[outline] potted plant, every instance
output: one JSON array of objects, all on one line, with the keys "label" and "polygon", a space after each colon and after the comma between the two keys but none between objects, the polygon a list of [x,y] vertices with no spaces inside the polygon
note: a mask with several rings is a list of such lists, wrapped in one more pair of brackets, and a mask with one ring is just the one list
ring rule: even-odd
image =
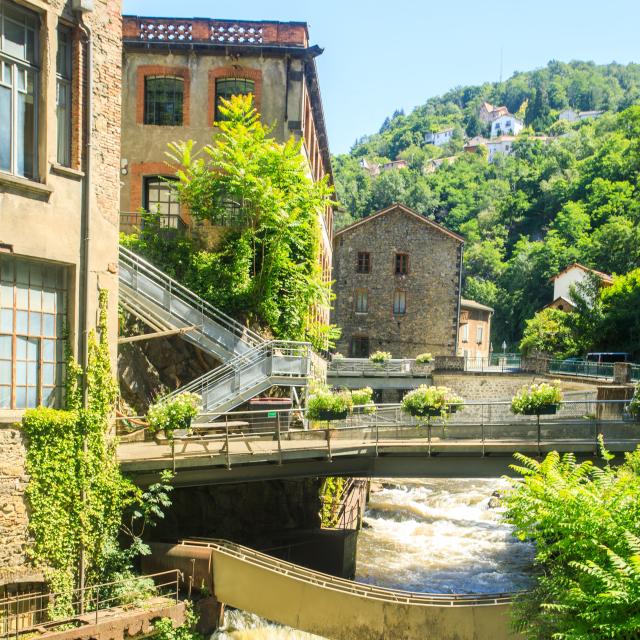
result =
[{"label": "potted plant", "polygon": [[185,392],[177,395],[166,400],[161,400],[150,407],[147,413],[147,421],[149,426],[149,430],[155,435],[162,431],[168,440],[172,440],[174,431],[178,429],[183,429],[189,432],[192,419],[197,415],[201,407],[201,398],[198,394]]},{"label": "potted plant", "polygon": [[448,415],[457,411],[461,408],[462,399],[454,394],[451,389],[443,386],[434,386],[420,385],[419,387],[411,391],[404,396],[401,405],[403,411],[408,414],[421,420],[426,418],[427,423],[433,417],[438,417],[446,418]]},{"label": "potted plant", "polygon": [[433,362],[434,358],[432,354],[427,352],[426,352],[416,356],[415,361],[416,364],[428,364],[432,362]]},{"label": "potted plant", "polygon": [[562,394],[560,388],[560,382],[556,380],[550,383],[544,382],[527,387],[523,387],[512,399],[511,406],[511,410],[514,414],[531,415],[551,415],[556,413],[559,406],[562,401]]},{"label": "potted plant", "polygon": [[320,389],[309,396],[307,404],[307,417],[312,420],[323,420],[327,421],[338,420],[346,418],[350,411],[353,403],[350,393],[345,391],[334,393],[327,389]]},{"label": "potted plant", "polygon": [[360,389],[351,391],[351,395],[353,407],[359,407],[358,413],[367,414],[375,413],[376,407],[373,403],[373,390],[369,387],[365,387]]},{"label": "potted plant", "polygon": [[376,351],[368,357],[370,361],[375,364],[383,364],[391,360],[392,355],[390,352],[380,351]]}]

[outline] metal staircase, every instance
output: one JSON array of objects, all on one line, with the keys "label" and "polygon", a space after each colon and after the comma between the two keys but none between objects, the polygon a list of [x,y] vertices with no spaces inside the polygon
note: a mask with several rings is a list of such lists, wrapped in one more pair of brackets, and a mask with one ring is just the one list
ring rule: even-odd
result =
[{"label": "metal staircase", "polygon": [[309,343],[286,341],[269,341],[256,346],[250,351],[203,375],[165,397],[171,397],[186,391],[197,393],[202,397],[202,412],[209,421],[276,385],[292,387],[307,386],[311,372],[311,352]]},{"label": "metal staircase", "polygon": [[120,302],[125,309],[158,331],[183,330],[182,337],[222,361],[222,365],[166,396],[170,397],[185,391],[196,392],[202,396],[203,413],[211,414],[208,419],[213,419],[219,414],[232,409],[274,385],[294,387],[307,385],[311,369],[311,352],[309,343],[286,341],[266,341],[259,335],[219,310],[130,250],[120,246],[119,265]]},{"label": "metal staircase", "polygon": [[224,362],[247,352],[264,342],[263,338],[229,316],[219,310],[130,250],[120,246],[119,260],[120,303],[130,312],[141,319],[151,327],[157,330],[185,329],[184,338]]}]

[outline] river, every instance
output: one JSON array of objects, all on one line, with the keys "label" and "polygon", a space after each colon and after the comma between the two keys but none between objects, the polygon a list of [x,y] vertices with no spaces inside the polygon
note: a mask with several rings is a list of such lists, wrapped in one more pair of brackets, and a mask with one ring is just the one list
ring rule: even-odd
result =
[{"label": "river", "polygon": [[[379,586],[428,593],[501,593],[524,589],[531,584],[529,572],[533,557],[533,546],[518,541],[512,536],[510,527],[501,521],[500,511],[491,495],[505,490],[507,483],[500,479],[470,479],[386,480],[373,481],[368,508],[358,542],[357,580]],[[243,612],[230,610],[226,613],[225,627],[213,636],[219,640],[310,640],[318,637],[294,630],[270,625],[256,616]]]}]

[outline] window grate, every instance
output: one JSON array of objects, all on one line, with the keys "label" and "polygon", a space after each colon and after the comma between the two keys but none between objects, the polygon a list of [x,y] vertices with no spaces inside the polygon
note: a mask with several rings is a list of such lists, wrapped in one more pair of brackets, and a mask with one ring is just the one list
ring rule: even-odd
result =
[{"label": "window grate", "polygon": [[144,105],[144,124],[164,126],[179,126],[183,124],[184,78],[172,76],[145,76]]}]

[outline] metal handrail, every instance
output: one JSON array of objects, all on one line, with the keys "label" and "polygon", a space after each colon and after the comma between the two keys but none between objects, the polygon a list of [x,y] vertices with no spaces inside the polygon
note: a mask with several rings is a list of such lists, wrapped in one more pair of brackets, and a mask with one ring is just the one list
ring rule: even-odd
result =
[{"label": "metal handrail", "polygon": [[[215,385],[231,379],[264,359],[273,355],[277,349],[285,353],[275,354],[285,356],[291,355],[309,360],[311,344],[305,342],[272,340],[268,342],[264,342],[245,353],[237,356],[221,366],[206,373],[187,384],[164,396],[163,399],[169,399],[181,393],[202,391]],[[305,376],[294,376],[297,377],[309,377],[308,366]]]},{"label": "metal handrail", "polygon": [[[137,273],[141,273],[170,294],[175,296],[196,309],[204,316],[219,324],[251,346],[262,344],[266,341],[258,334],[218,309],[174,279],[126,247],[119,246],[119,260]],[[143,293],[136,289],[136,293],[145,297]],[[157,299],[151,301],[157,303]]]},{"label": "metal handrail", "polygon": [[[98,623],[100,613],[114,608],[122,604],[126,604],[124,595],[107,596],[103,593],[108,588],[144,580],[153,580],[154,584],[152,590],[144,599],[145,600],[162,596],[169,597],[175,602],[179,602],[179,587],[181,579],[181,573],[177,568],[157,573],[139,576],[74,589],[71,594],[71,600],[67,605],[74,611],[72,615],[51,616],[51,604],[60,599],[64,601],[66,594],[54,592],[25,594],[16,596],[10,596],[0,599],[0,637],[7,638],[11,637],[18,638],[20,634],[29,633],[41,628],[73,622],[82,616],[85,622]],[[26,615],[37,621],[33,624],[20,627],[19,620]]]}]

